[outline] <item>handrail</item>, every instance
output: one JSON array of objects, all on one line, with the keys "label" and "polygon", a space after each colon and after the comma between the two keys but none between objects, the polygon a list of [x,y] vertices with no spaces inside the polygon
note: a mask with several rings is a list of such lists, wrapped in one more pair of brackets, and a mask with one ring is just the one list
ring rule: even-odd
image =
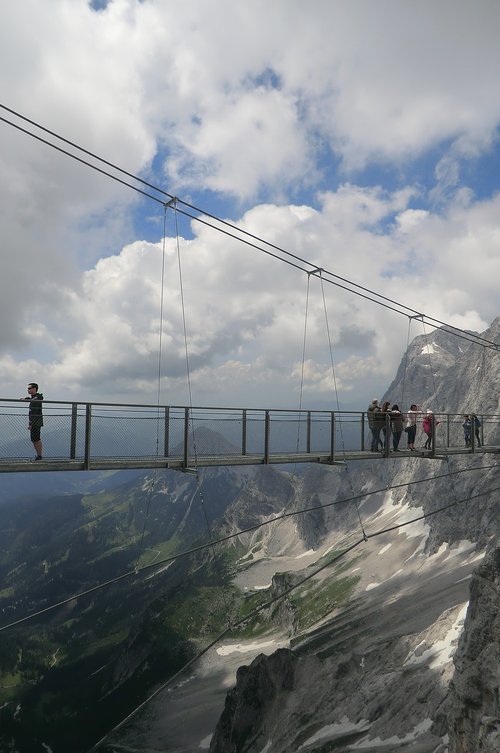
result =
[{"label": "handrail", "polygon": [[[46,463],[63,460],[78,465],[85,470],[121,462],[123,467],[144,467],[144,462],[189,470],[194,464],[213,465],[288,462],[308,462],[341,463],[350,458],[364,459],[376,455],[369,450],[371,438],[366,411],[311,409],[210,407],[76,401],[43,400],[44,424],[42,435]],[[449,452],[476,453],[490,440],[489,451],[495,451],[495,442],[500,445],[500,416],[496,414],[480,414],[479,444],[473,430],[469,447],[465,447],[463,421],[464,413],[436,413],[430,450],[423,450],[423,440],[417,439],[418,448],[425,457],[440,457]],[[0,471],[18,461],[24,461],[32,456],[27,425],[28,401],[6,398],[0,400]],[[391,421],[388,414],[385,418],[385,442],[381,457],[393,457]],[[406,436],[402,433],[400,450],[405,450]],[[421,436],[422,413],[417,422]]]}]

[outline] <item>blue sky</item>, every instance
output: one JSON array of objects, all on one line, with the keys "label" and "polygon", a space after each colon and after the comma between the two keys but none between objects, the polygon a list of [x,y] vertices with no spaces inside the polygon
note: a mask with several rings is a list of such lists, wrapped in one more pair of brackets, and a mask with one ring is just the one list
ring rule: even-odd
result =
[{"label": "blue sky", "polygon": [[[498,314],[500,196],[498,190],[500,103],[497,81],[500,58],[496,36],[500,14],[497,2],[444,1],[415,3],[324,0],[235,3],[229,0],[175,3],[169,0],[53,1],[49,16],[36,0],[3,8],[0,38],[2,104],[172,194],[339,275],[459,327],[483,332]],[[157,394],[162,268],[164,273],[162,400],[179,404],[187,400],[179,251],[194,404],[295,407],[303,374],[303,403],[312,407],[330,405],[335,400],[326,323],[330,328],[341,407],[360,407],[390,384],[406,345],[407,319],[327,284],[327,323],[319,280],[311,281],[305,369],[301,369],[307,275],[178,214],[178,238],[171,209],[167,214],[167,236],[163,241],[163,208],[0,121],[1,202],[4,270],[0,303],[0,373],[3,397],[17,396],[27,380],[38,380],[53,399],[153,401]],[[2,110],[0,115],[25,128],[26,123]]]}]

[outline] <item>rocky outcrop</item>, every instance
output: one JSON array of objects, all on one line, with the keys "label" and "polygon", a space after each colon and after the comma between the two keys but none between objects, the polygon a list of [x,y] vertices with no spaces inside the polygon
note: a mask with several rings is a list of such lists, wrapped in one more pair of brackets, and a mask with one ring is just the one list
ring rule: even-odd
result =
[{"label": "rocky outcrop", "polygon": [[262,724],[264,718],[273,719],[273,705],[283,703],[283,694],[294,689],[294,673],[296,658],[290,651],[283,649],[277,651],[270,658],[260,654],[249,667],[243,666],[238,669],[236,687],[227,696],[224,710],[210,746],[210,751],[220,753],[243,753],[251,744],[253,748],[265,743],[266,731]]},{"label": "rocky outcrop", "polygon": [[314,494],[310,499],[300,498],[296,510],[307,509],[307,514],[296,516],[296,522],[297,532],[304,543],[305,549],[316,549],[326,536],[327,532],[324,509],[322,508],[318,494]]},{"label": "rocky outcrop", "polygon": [[[434,412],[455,413],[459,419],[462,413],[498,414],[500,407],[500,359],[498,350],[458,339],[447,331],[438,329],[416,337],[411,343],[401,362],[395,378],[382,399],[397,403],[406,411],[411,403],[417,403],[423,408],[431,408]],[[490,342],[500,344],[500,317],[496,317],[490,327],[480,335]],[[493,421],[483,426],[486,441],[497,445],[500,434],[499,422]]]},{"label": "rocky outcrop", "polygon": [[450,686],[448,719],[449,735],[449,753],[498,753],[500,749],[500,601],[500,546],[496,545],[487,555],[471,582],[471,597],[463,632],[454,658],[455,672]]}]

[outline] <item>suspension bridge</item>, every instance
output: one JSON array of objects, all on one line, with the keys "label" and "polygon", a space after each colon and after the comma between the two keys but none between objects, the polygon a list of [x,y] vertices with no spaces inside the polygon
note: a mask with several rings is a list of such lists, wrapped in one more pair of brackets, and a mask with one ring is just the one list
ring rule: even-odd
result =
[{"label": "suspension bridge", "polygon": [[[44,452],[42,462],[30,463],[25,417],[14,400],[0,399],[2,423],[0,430],[0,472],[89,470],[162,467],[187,471],[198,466],[309,463],[344,464],[350,460],[412,456],[444,458],[452,454],[498,452],[498,446],[488,444],[489,438],[499,436],[492,428],[498,426],[498,415],[482,416],[482,436],[466,446],[462,428],[463,416],[455,414],[435,414],[440,426],[433,432],[431,449],[418,448],[406,451],[405,435],[396,451],[388,439],[381,453],[373,453],[367,449],[369,431],[365,412],[208,408],[130,404],[44,402],[45,424],[43,431]],[[407,351],[412,321],[437,329],[498,355],[500,344],[475,333],[454,326],[344,277],[224,219],[191,204],[50,130],[1,103],[0,108],[10,117],[0,116],[1,122],[130,190],[161,207],[163,212],[163,231],[159,311],[158,386],[161,382],[164,287],[167,226],[167,213],[173,213],[179,272],[179,288],[183,321],[187,379],[190,386],[189,356],[185,317],[178,215],[208,227],[253,251],[257,251],[304,274],[307,280],[302,367],[305,360],[310,280],[315,277],[320,283],[334,387],[337,394],[332,347],[324,287],[329,285],[408,319]],[[387,423],[386,436],[391,427]]]},{"label": "suspension bridge", "polygon": [[464,418],[462,414],[436,413],[436,424],[430,449],[424,449],[425,437],[420,420],[415,452],[407,449],[405,432],[401,434],[399,446],[395,451],[389,416],[386,420],[384,449],[374,453],[370,449],[372,439],[365,411],[344,411],[170,406],[166,405],[43,401],[44,423],[42,437],[44,449],[43,460],[34,462],[27,422],[27,406],[18,400],[2,399],[0,403],[0,473],[165,468],[188,472],[199,467],[305,463],[344,464],[356,460],[402,459],[412,457],[443,459],[451,455],[478,453],[499,453],[500,447],[488,441],[498,435],[499,415],[480,415],[481,424],[478,437],[472,431],[470,445],[466,446],[463,427]]}]

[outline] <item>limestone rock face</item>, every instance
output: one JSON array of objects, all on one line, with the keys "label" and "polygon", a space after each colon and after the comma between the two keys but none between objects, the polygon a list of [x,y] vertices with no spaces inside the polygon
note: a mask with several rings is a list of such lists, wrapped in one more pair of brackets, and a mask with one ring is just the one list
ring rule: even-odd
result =
[{"label": "limestone rock face", "polygon": [[240,753],[248,748],[249,743],[254,746],[265,740],[266,729],[262,727],[263,718],[273,719],[273,705],[283,703],[282,695],[294,688],[294,668],[297,660],[293,653],[285,649],[280,649],[269,658],[262,655],[258,656],[249,667],[241,666],[237,673],[236,688],[228,694],[224,710],[209,749],[218,753]]},{"label": "limestone rock face", "polygon": [[449,753],[498,753],[500,749],[500,700],[499,696],[500,674],[500,546],[491,549],[472,580],[470,601],[463,632],[454,658],[455,672],[450,688],[449,705]]},{"label": "limestone rock face", "polygon": [[[413,402],[425,409],[430,408],[435,412],[456,413],[459,418],[461,414],[473,412],[477,414],[498,414],[500,407],[500,353],[492,347],[484,347],[455,337],[448,332],[439,329],[414,338],[402,360],[394,380],[382,399],[398,403],[404,412]],[[480,335],[489,342],[500,344],[500,317],[496,317],[490,327]],[[497,445],[500,434],[498,423],[494,422],[483,427],[486,434],[485,440]]]},{"label": "limestone rock face", "polygon": [[[359,513],[369,533],[402,519],[423,513],[426,518],[421,534],[402,528],[396,537],[383,538],[356,560],[350,561],[347,572],[361,574],[357,593],[345,611],[340,609],[306,635],[295,635],[290,651],[260,658],[241,671],[212,739],[210,753],[349,753],[365,749],[386,753],[500,753],[499,681],[500,677],[499,484],[497,454],[486,452],[446,459],[418,459],[354,464],[341,475],[322,468],[307,470],[296,484],[296,499],[317,510],[318,501],[325,511],[302,532],[302,541],[315,548],[346,532],[356,532],[358,510],[352,505],[330,505],[331,500],[350,497],[349,480],[358,489],[377,491],[359,505]],[[462,413],[499,414],[500,358],[498,351],[460,340],[447,332],[439,330],[415,338],[384,398],[407,410],[412,401],[437,413],[456,413],[456,420],[448,430],[462,432]],[[493,419],[483,426],[485,446],[500,444],[500,428]],[[482,335],[492,342],[500,342],[500,317]]]}]

